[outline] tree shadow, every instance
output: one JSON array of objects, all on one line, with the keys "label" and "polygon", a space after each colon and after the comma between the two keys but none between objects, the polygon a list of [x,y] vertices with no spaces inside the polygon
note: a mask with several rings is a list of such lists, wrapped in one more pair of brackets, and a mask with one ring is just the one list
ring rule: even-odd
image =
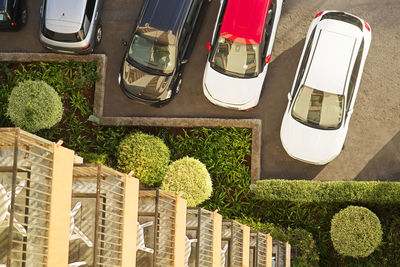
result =
[{"label": "tree shadow", "polygon": [[357,176],[355,180],[362,181],[374,180],[387,181],[400,181],[400,130],[368,163],[363,169]]},{"label": "tree shadow", "polygon": [[281,54],[270,63],[262,94],[258,108],[260,109],[259,113],[263,117],[262,134],[262,148],[261,155],[262,179],[276,178],[287,179],[313,179],[324,167],[304,163],[291,158],[286,152],[282,146],[280,138],[280,129],[283,116],[288,102],[287,95],[291,89],[305,40],[304,38],[292,47]]}]

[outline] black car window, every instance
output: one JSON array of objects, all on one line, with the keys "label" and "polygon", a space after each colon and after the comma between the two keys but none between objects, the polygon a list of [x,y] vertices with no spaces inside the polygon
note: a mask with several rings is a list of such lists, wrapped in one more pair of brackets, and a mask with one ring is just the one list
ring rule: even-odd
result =
[{"label": "black car window", "polygon": [[85,13],[87,16],[90,22],[92,21],[94,10],[96,0],[87,0],[87,3]]},{"label": "black car window", "polygon": [[347,94],[347,97],[346,110],[348,110],[352,101],[352,99],[354,92],[356,82],[358,77],[361,61],[362,56],[363,52],[364,44],[364,39],[363,39],[360,45],[360,46],[354,66],[352,72],[350,79],[349,86]]},{"label": "black car window", "polygon": [[273,25],[274,20],[276,11],[276,0],[272,0],[269,7],[266,21],[265,26],[263,37],[262,46],[262,56],[265,57],[267,56],[267,51],[269,44],[271,33],[272,33]]},{"label": "black car window", "polygon": [[310,38],[305,51],[304,56],[301,63],[299,71],[294,88],[293,94],[292,96],[294,97],[300,85],[300,83],[304,74],[305,69],[308,61],[309,55],[310,57],[310,52],[312,45],[315,33],[315,29],[316,29],[315,27],[311,34]]},{"label": "black car window", "polygon": [[197,18],[202,0],[193,0],[192,4],[188,12],[187,18],[181,32],[179,43],[179,55],[181,58],[183,57],[189,42],[190,37],[194,27],[195,22]]}]

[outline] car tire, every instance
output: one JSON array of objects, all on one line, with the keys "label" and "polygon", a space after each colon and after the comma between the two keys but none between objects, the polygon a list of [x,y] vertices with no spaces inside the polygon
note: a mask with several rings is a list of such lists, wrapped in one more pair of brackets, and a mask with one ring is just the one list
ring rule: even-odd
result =
[{"label": "car tire", "polygon": [[102,39],[103,33],[102,26],[99,24],[97,27],[95,35],[95,39],[96,45],[100,44]]},{"label": "car tire", "polygon": [[27,9],[23,9],[21,13],[21,23],[22,25],[26,25],[27,23]]}]

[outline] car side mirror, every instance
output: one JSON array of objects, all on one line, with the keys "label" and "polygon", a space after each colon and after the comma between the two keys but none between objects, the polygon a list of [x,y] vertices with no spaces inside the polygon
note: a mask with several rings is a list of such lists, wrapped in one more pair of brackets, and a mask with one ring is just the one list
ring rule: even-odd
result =
[{"label": "car side mirror", "polygon": [[211,49],[211,45],[209,41],[207,43],[207,51],[210,51]]},{"label": "car side mirror", "polygon": [[352,115],[353,111],[353,109],[349,109],[347,113],[347,116],[350,117]]},{"label": "car side mirror", "polygon": [[288,96],[288,100],[291,101],[292,99],[291,91],[290,93],[289,91],[287,98]]},{"label": "car side mirror", "polygon": [[127,47],[128,46],[128,42],[126,40],[122,39],[121,42],[123,46]]},{"label": "car side mirror", "polygon": [[183,65],[188,63],[190,61],[188,59],[184,59],[179,62]]},{"label": "car side mirror", "polygon": [[271,55],[268,55],[265,59],[265,63],[268,64],[269,63],[271,59]]}]

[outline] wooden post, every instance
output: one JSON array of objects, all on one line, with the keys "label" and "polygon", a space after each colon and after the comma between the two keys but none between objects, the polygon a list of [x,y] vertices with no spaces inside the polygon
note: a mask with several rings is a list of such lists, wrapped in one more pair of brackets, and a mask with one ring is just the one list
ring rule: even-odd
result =
[{"label": "wooden post", "polygon": [[186,219],[187,201],[179,196],[175,196],[176,205],[175,216],[175,229],[174,252],[174,267],[184,267],[185,263],[185,245],[186,223]]},{"label": "wooden post", "polygon": [[213,254],[212,266],[215,267],[220,267],[221,265],[221,260],[222,254],[221,256],[222,229],[222,216],[215,211],[214,211],[212,215],[213,217],[213,243],[212,241],[213,247],[212,246],[213,252],[212,256]]},{"label": "wooden post", "polygon": [[250,241],[250,229],[248,226],[244,225],[242,225],[243,235],[243,240],[242,261],[243,259],[242,266],[244,267],[248,267],[249,265],[249,259]]},{"label": "wooden post", "polygon": [[124,173],[124,198],[123,217],[122,246],[121,263],[121,267],[131,267],[136,265],[136,254],[137,232],[138,209],[139,189],[139,180],[128,175]]},{"label": "wooden post", "polygon": [[266,238],[267,238],[266,255],[266,260],[267,262],[266,267],[272,267],[272,238],[269,233],[268,235],[267,233]]},{"label": "wooden post", "polygon": [[290,267],[291,261],[291,246],[287,241],[285,244],[286,253],[285,254],[285,267]]},{"label": "wooden post", "polygon": [[69,246],[70,214],[71,210],[72,190],[73,167],[74,157],[74,151],[62,147],[54,143],[53,146],[54,151],[53,158],[53,170],[50,201],[49,228],[48,241],[47,266],[68,266]]}]

